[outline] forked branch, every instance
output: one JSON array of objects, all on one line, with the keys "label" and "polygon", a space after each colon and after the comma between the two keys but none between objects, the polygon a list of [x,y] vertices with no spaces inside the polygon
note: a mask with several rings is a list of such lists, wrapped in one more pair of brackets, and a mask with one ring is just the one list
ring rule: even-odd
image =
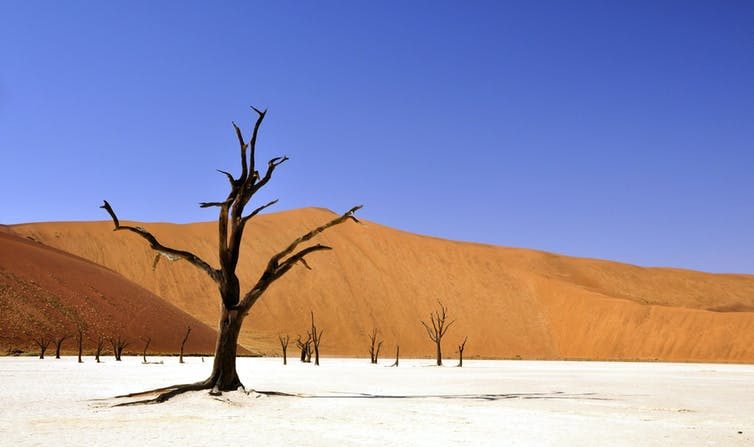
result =
[{"label": "forked branch", "polygon": [[305,267],[309,268],[308,264],[305,259],[305,256],[315,251],[330,250],[331,247],[319,244],[305,248],[295,253],[293,253],[299,245],[310,240],[327,229],[340,224],[348,220],[358,221],[353,214],[363,206],[359,205],[352,208],[336,218],[308,232],[295,240],[284,249],[272,257],[269,261],[263,273],[253,288],[246,294],[237,307],[244,312],[248,312],[251,307],[266,289],[276,280],[281,277],[286,273],[297,263],[301,262]]}]

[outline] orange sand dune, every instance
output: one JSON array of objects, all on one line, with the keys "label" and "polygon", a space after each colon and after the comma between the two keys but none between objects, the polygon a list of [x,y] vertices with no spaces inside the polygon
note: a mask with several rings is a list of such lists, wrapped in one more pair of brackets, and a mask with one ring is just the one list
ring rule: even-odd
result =
[{"label": "orange sand dune", "polygon": [[[77,349],[74,335],[80,326],[84,331],[84,350],[91,353],[99,337],[124,337],[129,343],[126,352],[140,352],[144,345],[141,337],[152,337],[149,352],[173,353],[178,350],[187,325],[193,328],[186,346],[186,353],[212,352],[216,335],[214,330],[150,292],[109,269],[53,248],[20,237],[0,228],[0,349],[16,348],[26,351],[37,351],[31,338],[40,336],[59,337],[67,334],[71,336],[62,346],[64,352],[71,353]],[[106,352],[111,350],[106,342]]]},{"label": "orange sand dune", "polygon": [[[391,356],[398,342],[404,356],[432,356],[433,350],[420,323],[441,299],[457,321],[445,337],[445,355],[452,356],[463,336],[469,336],[466,355],[488,357],[619,359],[754,362],[754,275],[720,275],[678,269],[646,268],[600,260],[575,258],[528,250],[449,241],[406,233],[369,222],[358,224],[349,222],[322,235],[320,241],[336,249],[310,256],[311,271],[299,266],[272,287],[252,311],[240,341],[249,349],[265,353],[277,353],[277,333],[289,333],[293,339],[307,330],[309,309],[314,311],[320,326],[326,330],[321,347],[325,354],[366,356],[367,332],[376,324],[384,338],[383,357]],[[161,262],[152,271],[153,253],[137,235],[113,231],[111,222],[17,224],[11,230],[111,268],[213,327],[218,314],[218,291],[204,273],[184,262]],[[267,258],[301,233],[333,217],[330,211],[311,208],[259,216],[250,224],[242,248],[239,277],[248,288],[258,276]],[[192,250],[216,266],[216,223],[176,224],[141,224],[157,235],[164,244]]]}]

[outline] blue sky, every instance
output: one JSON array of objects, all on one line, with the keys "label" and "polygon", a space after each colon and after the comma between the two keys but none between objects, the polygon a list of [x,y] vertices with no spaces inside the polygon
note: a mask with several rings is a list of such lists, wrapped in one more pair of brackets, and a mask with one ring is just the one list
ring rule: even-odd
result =
[{"label": "blue sky", "polygon": [[198,209],[197,202],[223,198],[227,183],[214,169],[238,170],[237,147],[230,123],[233,119],[248,129],[254,117],[248,105],[270,108],[258,150],[262,159],[286,153],[290,158],[259,200],[281,198],[278,210],[317,205],[339,211],[363,202],[362,217],[403,230],[445,238],[533,248],[579,256],[605,258],[651,266],[673,266],[720,272],[754,272],[754,5],[749,2],[139,2],[6,2],[0,4],[0,223],[106,219],[98,205],[107,197],[124,219],[187,222],[213,220],[215,211]]}]

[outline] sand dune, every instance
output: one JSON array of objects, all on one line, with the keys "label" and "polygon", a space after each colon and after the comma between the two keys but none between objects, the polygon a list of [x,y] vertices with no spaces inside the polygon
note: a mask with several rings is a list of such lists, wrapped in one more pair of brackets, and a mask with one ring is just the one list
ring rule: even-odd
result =
[{"label": "sand dune", "polygon": [[121,336],[129,342],[126,352],[140,352],[143,346],[142,337],[152,337],[150,352],[175,353],[188,324],[193,328],[185,352],[212,352],[215,340],[214,330],[145,289],[104,267],[53,248],[22,238],[0,228],[0,349],[17,348],[27,351],[37,351],[31,337],[60,337],[67,334],[72,337],[62,345],[64,352],[71,353],[76,349],[73,335],[80,326],[84,331],[84,350],[92,351],[99,337]]},{"label": "sand dune", "polygon": [[[334,247],[334,251],[314,254],[309,262],[313,269],[296,268],[274,286],[255,307],[240,339],[244,347],[263,353],[277,353],[277,333],[305,334],[309,309],[313,310],[325,333],[321,347],[326,355],[366,355],[367,332],[376,324],[384,338],[383,356],[391,356],[397,342],[406,356],[431,356],[433,352],[420,323],[441,299],[457,321],[446,337],[445,354],[452,357],[457,343],[468,335],[467,355],[487,357],[618,359],[754,362],[754,276],[713,274],[677,269],[645,268],[613,262],[569,257],[530,250],[449,241],[402,232],[367,221],[361,225],[349,222],[323,235],[320,241]],[[113,231],[111,222],[54,222],[11,226],[15,232],[113,269],[213,327],[218,313],[218,294],[212,282],[191,265],[180,261],[170,263],[162,261],[152,270],[154,254],[137,235]],[[267,257],[303,232],[333,217],[331,211],[310,208],[259,216],[248,227],[238,271],[242,283],[249,287],[259,274]],[[216,223],[177,224],[141,223],[168,245],[191,249],[216,266]]]}]

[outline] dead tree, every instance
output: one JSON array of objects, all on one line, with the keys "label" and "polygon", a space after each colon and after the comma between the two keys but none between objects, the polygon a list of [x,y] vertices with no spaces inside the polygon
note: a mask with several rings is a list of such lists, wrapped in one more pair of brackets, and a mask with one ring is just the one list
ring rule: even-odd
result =
[{"label": "dead tree", "polygon": [[381,340],[377,340],[378,331],[376,326],[369,335],[370,343],[369,347],[370,359],[370,364],[378,364],[378,359],[379,354],[383,341]]},{"label": "dead tree", "polygon": [[311,360],[311,344],[312,342],[310,333],[307,333],[307,339],[302,341],[301,336],[297,336],[296,342],[297,346],[300,350],[300,361],[304,363],[309,363]]},{"label": "dead tree", "polygon": [[393,367],[398,367],[399,365],[399,345],[396,345],[396,351],[395,362],[390,366]]},{"label": "dead tree", "polygon": [[465,337],[462,343],[458,345],[459,359],[458,367],[462,367],[463,365],[463,354],[466,342],[467,342],[467,337]]},{"label": "dead tree", "polygon": [[288,334],[284,335],[286,336],[278,335],[278,336],[282,351],[283,357],[283,364],[287,366],[287,349],[289,342],[290,338]]},{"label": "dead tree", "polygon": [[438,303],[440,308],[430,313],[430,320],[432,327],[422,320],[421,323],[424,327],[429,337],[436,345],[436,362],[437,366],[442,366],[442,357],[441,342],[442,338],[450,327],[455,321],[447,322],[447,309],[439,300]]},{"label": "dead tree", "polygon": [[146,339],[142,339],[145,341],[145,345],[143,351],[143,363],[146,364],[148,363],[146,356],[147,351],[149,346],[151,342],[151,337],[147,337]]},{"label": "dead tree", "polygon": [[80,329],[78,329],[77,343],[78,345],[78,363],[83,363],[82,357],[83,337],[83,331]]},{"label": "dead tree", "polygon": [[44,356],[47,349],[52,342],[53,340],[49,338],[45,335],[42,336],[38,338],[33,338],[34,342],[38,345],[40,350],[39,359],[44,359]]},{"label": "dead tree", "polygon": [[184,351],[184,347],[189,337],[189,335],[191,331],[191,327],[187,325],[187,330],[185,335],[181,342],[180,349],[179,363],[184,363],[183,357]]},{"label": "dead tree", "polygon": [[100,356],[102,352],[105,342],[105,340],[103,336],[99,336],[96,347],[95,354],[95,359],[97,363],[100,363]]},{"label": "dead tree", "polygon": [[117,338],[111,338],[110,341],[113,348],[113,353],[116,361],[121,361],[122,352],[129,343],[119,335]]},{"label": "dead tree", "polygon": [[55,358],[60,360],[60,356],[61,346],[64,341],[70,337],[70,336],[66,334],[56,340],[56,347]]},{"label": "dead tree", "polygon": [[314,351],[315,361],[315,366],[319,366],[319,346],[321,341],[321,337],[324,330],[317,331],[317,328],[314,320],[313,311],[310,311],[311,317],[311,331],[310,336],[312,343]]},{"label": "dead tree", "polygon": [[249,221],[278,200],[273,200],[246,213],[245,208],[257,192],[267,185],[277,167],[289,159],[285,156],[272,158],[267,163],[263,174],[257,169],[255,153],[258,133],[267,112],[252,108],[258,114],[250,138],[246,140],[240,128],[233,123],[240,150],[241,173],[235,178],[230,172],[220,171],[228,180],[230,190],[227,196],[219,201],[199,203],[201,208],[218,208],[218,268],[213,267],[194,253],[164,245],[150,232],[139,226],[122,225],[110,204],[106,200],[102,206],[112,218],[115,231],[123,230],[131,232],[146,240],[156,253],[155,262],[161,255],[173,260],[184,260],[205,273],[217,285],[222,306],[219,321],[218,334],[212,371],[205,380],[190,384],[177,385],[160,389],[157,397],[142,402],[162,402],[186,391],[210,389],[213,395],[243,387],[236,370],[236,361],[238,337],[245,317],[269,287],[299,263],[308,268],[306,257],[312,253],[332,249],[327,245],[318,244],[301,247],[323,231],[350,220],[359,222],[353,215],[361,206],[356,206],[296,239],[269,259],[258,280],[243,294],[236,272],[240,254],[242,237]]}]

